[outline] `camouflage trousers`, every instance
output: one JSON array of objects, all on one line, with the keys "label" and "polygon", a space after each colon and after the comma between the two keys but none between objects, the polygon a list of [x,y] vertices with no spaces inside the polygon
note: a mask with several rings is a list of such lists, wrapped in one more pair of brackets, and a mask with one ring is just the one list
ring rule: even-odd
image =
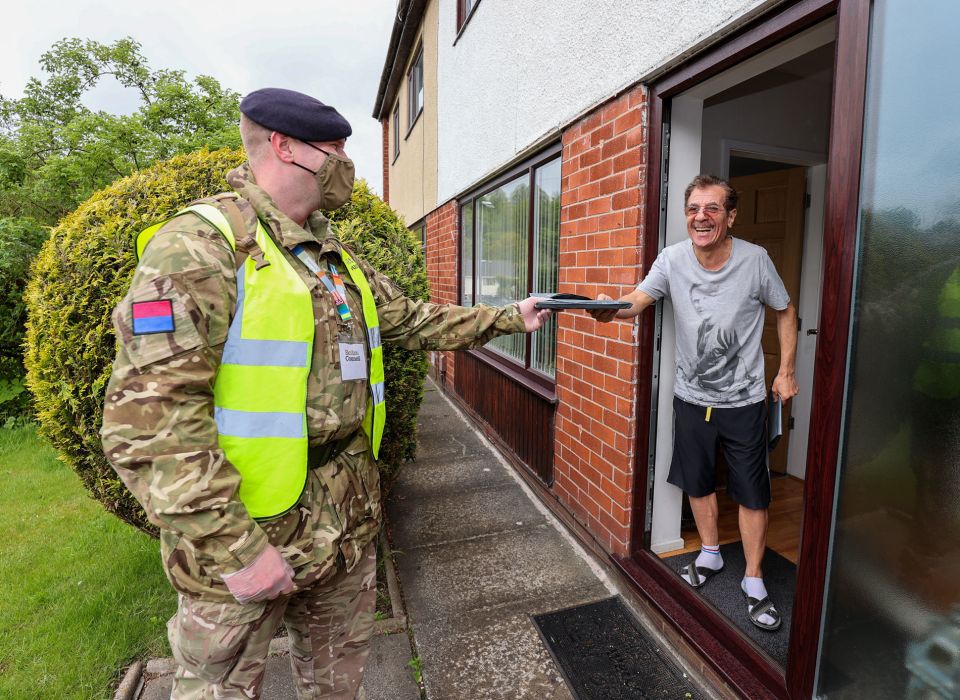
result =
[{"label": "camouflage trousers", "polygon": [[178,612],[168,623],[168,637],[178,665],[171,698],[177,700],[251,699],[260,697],[269,644],[282,620],[289,634],[291,663],[299,700],[320,698],[342,700],[365,699],[361,683],[372,634],[376,599],[376,544],[371,542],[352,571],[341,570],[332,579],[274,600],[251,604],[209,603],[181,595]]}]

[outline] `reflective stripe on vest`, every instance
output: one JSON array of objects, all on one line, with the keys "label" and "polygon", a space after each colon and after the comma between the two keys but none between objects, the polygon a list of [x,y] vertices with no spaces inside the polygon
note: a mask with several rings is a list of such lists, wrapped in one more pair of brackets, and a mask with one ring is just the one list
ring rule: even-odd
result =
[{"label": "reflective stripe on vest", "polygon": [[924,358],[914,375],[914,388],[919,392],[932,398],[941,399],[951,399],[960,398],[960,267],[957,267],[941,289],[937,307],[938,317],[935,322],[935,327],[929,339],[924,345]]},{"label": "reflective stripe on vest", "polygon": [[[241,475],[239,498],[254,518],[276,517],[296,505],[306,483],[308,443],[306,421],[306,400],[314,334],[314,311],[310,290],[261,225],[257,226],[256,241],[270,265],[257,270],[255,261],[249,256],[237,273],[237,303],[214,386],[214,416],[217,424],[219,446]],[[219,230],[235,250],[235,238],[225,216],[213,205],[192,205],[176,215],[194,212]],[[138,256],[160,226],[151,226],[137,238]]]}]

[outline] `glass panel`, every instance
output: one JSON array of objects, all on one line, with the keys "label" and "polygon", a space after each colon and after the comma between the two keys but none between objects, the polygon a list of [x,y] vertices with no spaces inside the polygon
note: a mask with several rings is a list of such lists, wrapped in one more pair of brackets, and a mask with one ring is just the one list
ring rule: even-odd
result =
[{"label": "glass panel", "polygon": [[[499,306],[515,302],[527,297],[528,281],[528,249],[529,177],[525,174],[477,199],[477,235],[478,279],[477,302]],[[495,339],[486,345],[522,362],[525,360],[525,334],[514,334]]]},{"label": "glass panel", "polygon": [[869,61],[857,270],[848,390],[835,528],[817,693],[830,698],[943,698],[960,696],[960,475],[960,168],[959,91],[948,67],[954,62],[953,34],[960,21],[960,5],[953,0],[934,0],[920,4],[906,0],[892,0],[874,5]]},{"label": "glass panel", "polygon": [[473,252],[474,248],[473,235],[473,213],[474,205],[472,201],[461,206],[461,296],[460,305],[465,306],[474,306],[475,302],[473,291],[473,267],[474,263]]},{"label": "glass panel", "polygon": [[393,123],[394,145],[393,152],[395,157],[399,152],[400,132],[399,102],[395,107],[393,115]]},{"label": "glass panel", "polygon": [[[560,207],[560,158],[540,167],[535,174],[534,221],[534,251],[532,292],[556,293],[558,284],[558,270]],[[553,377],[555,373],[557,314],[554,314],[543,328],[532,335],[531,342],[532,353],[531,367]]]}]

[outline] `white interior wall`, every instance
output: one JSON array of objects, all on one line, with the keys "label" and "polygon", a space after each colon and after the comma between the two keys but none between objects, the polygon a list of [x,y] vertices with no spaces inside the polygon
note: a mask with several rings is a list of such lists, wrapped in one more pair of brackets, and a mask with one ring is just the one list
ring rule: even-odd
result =
[{"label": "white interior wall", "polygon": [[444,202],[511,162],[515,157],[588,110],[711,37],[728,32],[780,0],[714,0],[708,4],[697,0],[591,0],[556,0],[547,7],[538,2],[480,2],[460,37],[456,37],[456,0],[441,0],[439,22],[438,89],[438,202]]},{"label": "white interior wall", "polygon": [[809,78],[743,96],[723,103],[704,107],[703,128],[701,151],[703,172],[719,174],[723,171],[723,141],[741,141],[821,154],[824,161],[826,157],[831,96],[831,84]]}]

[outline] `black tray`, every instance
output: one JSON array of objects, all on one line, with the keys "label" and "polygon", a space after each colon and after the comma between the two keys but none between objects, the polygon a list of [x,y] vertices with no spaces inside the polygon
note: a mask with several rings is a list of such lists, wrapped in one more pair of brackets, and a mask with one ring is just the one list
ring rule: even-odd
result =
[{"label": "black tray", "polygon": [[581,295],[565,293],[535,295],[543,298],[535,303],[535,308],[556,310],[573,309],[595,310],[599,309],[614,310],[624,309],[630,307],[630,303],[613,300],[596,300]]}]

